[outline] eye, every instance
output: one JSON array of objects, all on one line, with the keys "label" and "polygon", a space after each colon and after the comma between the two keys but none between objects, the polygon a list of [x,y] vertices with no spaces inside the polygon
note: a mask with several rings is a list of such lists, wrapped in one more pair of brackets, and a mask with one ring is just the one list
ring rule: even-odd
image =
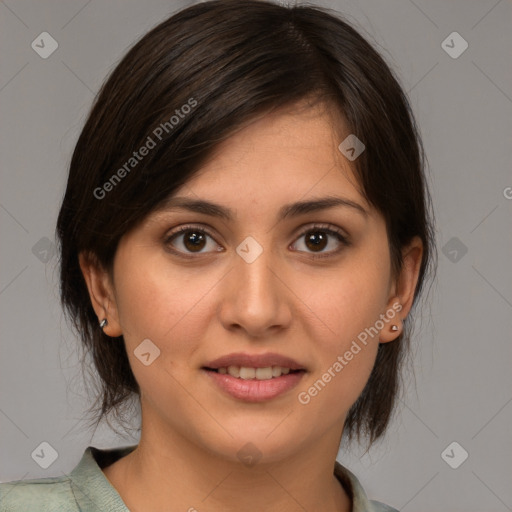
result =
[{"label": "eye", "polygon": [[[314,225],[301,233],[299,239],[305,236],[305,241],[303,245],[314,253],[321,253],[312,255],[313,258],[326,258],[337,254],[345,247],[350,246],[349,239],[338,229],[323,225]],[[330,239],[334,238],[335,240],[334,245],[338,244],[338,248],[333,250],[323,251],[330,243]]]},{"label": "eye", "polygon": [[[172,246],[174,241],[177,240],[182,239],[179,250],[176,250],[172,247],[170,247],[171,251],[180,255],[180,256],[187,257],[187,252],[190,254],[203,254],[203,252],[212,252],[210,251],[205,251],[201,252],[204,248],[208,246],[207,239],[210,238],[213,240],[213,238],[206,229],[195,226],[186,225],[180,227],[166,237],[164,241],[166,246]],[[215,243],[210,245],[220,247]],[[218,248],[214,251],[219,252]]]},{"label": "eye", "polygon": [[[204,228],[192,225],[185,225],[178,228],[165,237],[164,244],[169,247],[172,252],[186,258],[191,258],[193,254],[202,254],[210,252],[220,252],[223,250],[215,241],[212,235]],[[319,225],[315,224],[302,232],[299,236],[299,239],[305,237],[304,245],[307,253],[309,250],[313,258],[324,258],[332,256],[340,252],[343,248],[350,245],[350,241],[341,231],[336,228],[332,228],[327,225]],[[334,239],[334,245],[338,244],[338,247],[324,252],[325,248],[332,244],[330,239]],[[202,249],[208,248],[208,238],[214,242],[210,244],[210,251]],[[305,251],[299,249],[300,253]],[[175,242],[181,239],[180,243]]]}]

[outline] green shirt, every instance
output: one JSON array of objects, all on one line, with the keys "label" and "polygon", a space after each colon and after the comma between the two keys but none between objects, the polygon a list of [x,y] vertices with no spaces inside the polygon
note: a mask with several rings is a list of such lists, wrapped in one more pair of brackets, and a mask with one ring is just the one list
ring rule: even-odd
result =
[{"label": "green shirt", "polygon": [[[69,475],[28,480],[22,480],[0,483],[0,512],[129,512],[121,497],[101,470],[134,450],[136,445],[107,449],[101,449],[91,446],[87,447],[80,461]],[[336,461],[334,473],[353,500],[353,512],[398,512],[397,510],[379,502],[368,499],[356,476]]]}]

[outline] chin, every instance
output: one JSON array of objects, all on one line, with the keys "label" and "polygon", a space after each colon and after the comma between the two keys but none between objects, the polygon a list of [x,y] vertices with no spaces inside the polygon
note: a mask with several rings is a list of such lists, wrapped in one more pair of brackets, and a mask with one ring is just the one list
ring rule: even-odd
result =
[{"label": "chin", "polygon": [[282,460],[301,450],[300,446],[303,440],[299,433],[290,438],[290,428],[276,429],[276,422],[262,422],[258,425],[254,425],[250,428],[235,428],[231,425],[225,425],[226,430],[231,433],[233,437],[223,436],[221,440],[216,440],[211,443],[207,441],[210,450],[217,453],[221,457],[233,462],[240,462],[245,465],[251,466],[257,463],[274,463]]}]

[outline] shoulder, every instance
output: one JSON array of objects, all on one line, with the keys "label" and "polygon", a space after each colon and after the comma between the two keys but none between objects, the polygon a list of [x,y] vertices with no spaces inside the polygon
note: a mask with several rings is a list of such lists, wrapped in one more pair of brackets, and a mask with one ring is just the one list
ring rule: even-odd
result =
[{"label": "shoulder", "polygon": [[129,512],[119,495],[102,472],[102,468],[112,463],[135,449],[137,445],[126,446],[108,449],[101,449],[91,446],[84,451],[81,460],[70,473],[59,476],[26,480],[20,480],[0,483],[0,512],[83,512],[104,510],[110,512]]},{"label": "shoulder", "polygon": [[378,501],[372,500],[370,500],[370,502],[373,507],[372,512],[399,512],[398,510],[390,506]]},{"label": "shoulder", "polygon": [[336,460],[334,473],[335,475],[347,491],[352,499],[353,505],[352,512],[399,512],[398,510],[379,501],[368,499],[367,495],[356,475]]},{"label": "shoulder", "polygon": [[40,512],[47,512],[59,510],[65,510],[68,512],[79,511],[68,477],[63,476],[28,480],[22,480],[0,483],[0,512],[23,512],[31,510],[36,510]]}]

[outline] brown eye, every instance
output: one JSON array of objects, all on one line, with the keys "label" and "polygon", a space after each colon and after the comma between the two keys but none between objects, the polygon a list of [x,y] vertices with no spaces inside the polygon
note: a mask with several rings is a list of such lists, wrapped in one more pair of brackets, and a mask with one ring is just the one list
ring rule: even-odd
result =
[{"label": "brown eye", "polygon": [[195,231],[184,231],[183,243],[186,248],[194,252],[203,249],[205,245],[205,234],[194,230]]},{"label": "brown eye", "polygon": [[328,236],[324,232],[318,231],[314,232],[310,232],[304,236],[306,236],[306,246],[310,249],[314,251],[320,251],[324,249],[327,245],[328,241]]},{"label": "brown eye", "polygon": [[[301,233],[299,240],[303,238],[306,251],[300,251],[303,252],[309,252],[313,258],[322,258],[336,255],[345,247],[350,245],[349,239],[338,230],[323,226],[314,226]],[[330,250],[325,251],[326,248],[333,245],[334,243],[334,248]]]},{"label": "brown eye", "polygon": [[[212,239],[215,242],[210,234],[204,229],[192,226],[182,226],[167,236],[164,242],[166,246],[170,246],[173,252],[187,257],[187,254],[203,254],[203,253],[212,252],[202,250],[208,247],[208,239]],[[220,247],[215,243],[211,244],[210,244],[215,252],[215,247]]]},{"label": "brown eye", "polygon": [[[212,235],[206,230],[200,227],[188,225],[180,227],[166,237],[164,243],[174,253],[180,256],[187,258],[193,257],[194,254],[200,255],[212,252],[219,252],[223,250],[215,241]],[[350,246],[350,242],[348,238],[335,228],[331,229],[325,226],[313,226],[302,232],[298,239],[304,239],[305,250],[299,249],[299,252],[305,252],[310,254],[312,258],[324,258],[336,255],[345,247]],[[209,242],[211,250],[207,250]],[[334,243],[334,248],[330,248]]]}]

